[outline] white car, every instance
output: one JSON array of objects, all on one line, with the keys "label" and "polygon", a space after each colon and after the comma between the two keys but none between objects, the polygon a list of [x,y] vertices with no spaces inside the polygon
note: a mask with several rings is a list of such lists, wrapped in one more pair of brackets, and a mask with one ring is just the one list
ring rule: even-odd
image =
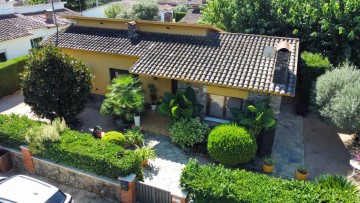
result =
[{"label": "white car", "polygon": [[27,176],[21,175],[18,175],[7,178],[5,177],[0,177],[0,203],[73,203],[72,197],[70,195],[63,192],[56,187],[39,180]]}]

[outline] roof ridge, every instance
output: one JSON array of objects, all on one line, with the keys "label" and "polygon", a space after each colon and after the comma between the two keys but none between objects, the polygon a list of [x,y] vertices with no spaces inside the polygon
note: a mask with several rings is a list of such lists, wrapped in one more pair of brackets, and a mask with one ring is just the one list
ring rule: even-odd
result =
[{"label": "roof ridge", "polygon": [[282,39],[283,38],[287,39],[300,40],[299,38],[287,37],[279,36],[263,35],[257,34],[241,33],[224,32],[220,32],[220,34],[236,35],[245,35],[259,37],[274,38],[278,38]]}]

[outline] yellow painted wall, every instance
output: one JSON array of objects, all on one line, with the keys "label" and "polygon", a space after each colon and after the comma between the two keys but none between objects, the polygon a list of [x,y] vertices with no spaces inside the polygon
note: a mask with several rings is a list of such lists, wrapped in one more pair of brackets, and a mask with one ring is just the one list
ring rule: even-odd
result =
[{"label": "yellow painted wall", "polygon": [[206,86],[207,88],[207,93],[209,93],[219,95],[228,96],[238,98],[247,99],[248,97],[248,91],[241,90],[232,88],[219,87],[215,86]]},{"label": "yellow painted wall", "polygon": [[112,54],[107,54],[87,51],[68,49],[62,48],[63,52],[82,60],[88,65],[94,75],[93,84],[93,88],[91,92],[95,94],[105,95],[108,92],[106,86],[110,84],[110,68],[128,70],[134,65],[139,58],[138,57],[124,56]]},{"label": "yellow painted wall", "polygon": [[[93,84],[93,88],[91,92],[95,94],[104,95],[108,92],[107,87],[111,82],[110,79],[110,68],[125,70],[129,70],[136,62],[139,58],[138,57],[124,56],[112,54],[108,54],[86,51],[77,50],[62,48],[63,52],[82,60],[88,65],[94,75]],[[144,91],[145,89],[146,102],[151,102],[150,95],[148,87],[147,87],[149,83],[154,83],[158,90],[158,97],[163,96],[164,92],[171,92],[171,80],[161,78],[153,79],[153,77],[145,76],[140,75],[139,79],[143,84]]]},{"label": "yellow painted wall", "polygon": [[158,98],[161,97],[163,97],[165,92],[171,92],[171,81],[170,79],[158,78],[154,80],[154,78],[149,76],[140,75],[140,80],[143,84],[143,87],[145,91],[145,101],[149,103],[151,102],[150,91],[148,87],[148,84],[152,83],[156,86],[157,90],[157,94]]},{"label": "yellow painted wall", "polygon": [[[138,31],[155,32],[174,34],[183,34],[201,36],[206,36],[207,33],[210,29],[207,27],[195,27],[194,25],[186,26],[180,26],[174,23],[169,23],[163,24],[165,23],[151,22],[144,22],[140,21],[137,24]],[[113,20],[100,19],[92,18],[90,19],[78,19],[77,22],[77,26],[97,27],[102,28],[123,29],[127,30],[127,25],[125,20],[121,20],[117,21],[112,19]]]}]

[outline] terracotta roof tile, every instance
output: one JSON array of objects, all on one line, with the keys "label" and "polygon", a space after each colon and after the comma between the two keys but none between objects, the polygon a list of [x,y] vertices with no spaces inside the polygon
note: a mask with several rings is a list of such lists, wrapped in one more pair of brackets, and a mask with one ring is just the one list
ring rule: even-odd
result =
[{"label": "terracotta roof tile", "polygon": [[[130,70],[132,73],[197,82],[213,85],[226,86],[235,88],[246,89],[285,95],[294,96],[295,92],[296,75],[299,40],[292,38],[287,38],[241,34],[225,33],[209,33],[206,37],[146,32],[138,32],[138,39],[132,42],[128,37],[127,30],[75,26],[71,26],[59,33],[59,46],[65,48],[100,52],[134,56],[142,56],[139,60]],[[281,41],[286,41],[294,47],[294,52],[291,53],[287,74],[287,79],[278,84],[274,84],[274,77],[276,55],[272,58],[267,58],[263,55],[263,51],[266,46],[274,46]],[[54,35],[46,40],[49,41],[54,41]]]},{"label": "terracotta roof tile", "polygon": [[200,9],[189,9],[187,13],[179,22],[184,23],[188,23],[195,24],[204,16],[200,13]]}]

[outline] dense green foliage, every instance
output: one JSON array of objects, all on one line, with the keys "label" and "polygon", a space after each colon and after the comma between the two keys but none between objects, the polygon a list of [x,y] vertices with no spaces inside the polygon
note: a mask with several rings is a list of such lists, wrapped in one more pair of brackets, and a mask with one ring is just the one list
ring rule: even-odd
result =
[{"label": "dense green foliage", "polygon": [[156,0],[135,0],[134,4],[128,9],[124,10],[117,15],[117,18],[121,18],[137,20],[144,20],[157,21],[159,17],[159,8],[158,4]]},{"label": "dense green foliage", "polygon": [[184,18],[187,13],[185,12],[176,12],[175,15],[175,21],[178,22],[183,18]]},{"label": "dense green foliage", "polygon": [[36,127],[41,125],[41,122],[37,122],[32,120],[25,116],[19,116],[14,114],[8,115],[4,115],[0,114],[0,144],[6,146],[17,148],[22,145],[26,144],[25,134],[26,136],[26,134],[31,128]]},{"label": "dense green foliage", "polygon": [[141,161],[148,160],[148,159],[153,160],[155,160],[157,155],[156,156],[156,152],[155,150],[148,146],[146,146],[139,148],[138,146],[138,148],[134,150],[134,153],[138,156]]},{"label": "dense green foliage", "polygon": [[125,136],[126,140],[126,144],[130,146],[138,145],[141,146],[144,144],[144,138],[142,133],[140,129],[136,128],[130,128],[132,129],[127,129],[124,136]]},{"label": "dense green foliage", "polygon": [[204,142],[206,136],[210,130],[208,125],[205,123],[201,123],[199,118],[180,118],[180,119],[171,124],[170,128],[169,129],[171,137],[172,142],[174,142],[178,144],[183,148],[191,147],[195,145],[196,144]]},{"label": "dense green foliage", "polygon": [[40,117],[44,117],[52,120],[58,117],[64,118],[67,122],[71,122],[76,116],[76,115],[84,110],[86,101],[92,87],[92,74],[85,63],[71,56],[62,53],[61,49],[50,44],[38,50],[34,48],[30,51],[24,73],[23,72],[21,85],[24,97],[24,102],[31,107],[31,110]]},{"label": "dense green foliage", "polygon": [[22,56],[22,57],[17,58],[0,63],[0,98],[7,95],[11,94],[19,90],[20,90],[20,72],[23,71],[25,63],[26,63],[27,56]]},{"label": "dense green foliage", "polygon": [[248,105],[246,109],[230,108],[230,110],[235,122],[246,127],[250,132],[253,136],[257,137],[262,130],[266,130],[268,129],[276,126],[275,114],[272,108],[268,106],[268,102],[267,101],[263,101],[259,103],[254,105]]},{"label": "dense green foliage", "polygon": [[348,202],[354,203],[359,201],[359,194],[355,194],[350,190],[340,190],[318,186],[309,182],[293,180],[287,180],[254,173],[243,170],[233,170],[227,169],[222,166],[206,165],[200,165],[196,160],[190,160],[187,165],[183,170],[180,182],[182,188],[188,191],[193,202],[200,203],[234,203],[251,202],[256,203],[261,202],[265,203],[270,202],[282,203],[283,202],[305,202],[309,203],[324,202]]},{"label": "dense green foliage", "polygon": [[27,143],[30,150],[33,154],[38,154],[42,152],[45,148],[46,143],[59,141],[60,137],[60,133],[67,129],[67,127],[65,121],[59,118],[56,118],[51,124],[47,124],[45,123],[39,126],[35,126],[30,129],[26,132],[25,138]]},{"label": "dense green foliage", "polygon": [[301,60],[302,58],[301,65],[300,90],[300,94],[301,102],[307,105],[308,105],[310,101],[310,96],[313,85],[317,78],[331,68],[331,65],[328,59],[329,58],[324,57],[320,54],[315,54],[308,52],[303,52],[301,55]]},{"label": "dense green foliage", "polygon": [[176,119],[183,118],[188,118],[192,117],[193,118],[197,117],[204,107],[204,105],[198,103],[197,100],[195,90],[188,86],[184,93],[182,90],[178,90],[175,96],[171,93],[165,91],[163,100],[162,104],[159,107],[160,112],[164,113],[163,114],[171,116]]},{"label": "dense green foliage", "polygon": [[343,64],[340,68],[334,69],[317,78],[313,92],[312,100],[316,110],[325,120],[340,128],[354,132],[360,132],[360,70],[348,64]]},{"label": "dense green foliage", "polygon": [[236,165],[242,163],[246,163],[252,159],[253,159],[256,154],[257,148],[256,139],[244,128],[238,126],[234,124],[225,124],[215,127],[209,134],[207,147],[209,154],[214,160],[219,162],[225,165]]},{"label": "dense green foliage", "polygon": [[348,60],[359,66],[360,66],[360,28],[360,0],[344,0],[340,1],[326,0],[302,0],[301,3],[297,0],[208,0],[203,10],[203,22],[214,25],[230,32],[234,32],[293,37],[297,37],[301,39],[301,47],[305,50],[322,54],[329,57],[330,61],[335,64]]},{"label": "dense green foliage", "polygon": [[125,137],[122,133],[115,131],[112,131],[105,133],[103,137],[102,136],[102,140],[110,142],[116,144],[120,146],[124,146],[126,142],[126,138]]},{"label": "dense green foliage", "polygon": [[144,95],[141,84],[138,78],[135,78],[130,75],[121,75],[118,77],[113,79],[111,85],[107,87],[110,92],[106,94],[106,98],[103,102],[100,111],[103,114],[111,115],[115,115],[116,117],[123,118],[129,121],[132,121],[135,114],[140,114],[144,109]]},{"label": "dense green foliage", "polygon": [[104,15],[108,18],[115,18],[122,12],[123,12],[124,9],[123,8],[120,4],[112,4],[104,10]]},{"label": "dense green foliage", "polygon": [[98,139],[94,139],[92,135],[87,133],[82,133],[70,130],[65,130],[60,136],[59,142],[48,143],[45,150],[39,154],[46,158],[71,166],[101,175],[116,179],[120,176],[126,176],[132,173],[136,174],[139,180],[143,179],[140,160],[133,151],[124,149],[118,145]]},{"label": "dense green foliage", "polygon": [[316,185],[323,189],[337,191],[335,192],[347,191],[354,196],[358,195],[358,190],[356,185],[350,180],[346,177],[345,176],[337,175],[325,174],[327,175],[320,175],[319,177],[315,178],[314,183]]},{"label": "dense green foliage", "polygon": [[[43,142],[45,149],[36,155],[50,159],[54,161],[101,175],[116,179],[120,176],[126,176],[132,173],[136,174],[139,181],[143,178],[141,162],[136,154],[130,150],[124,150],[121,146],[98,139],[94,139],[91,134],[74,131],[63,128],[60,128],[56,123],[52,125],[56,128],[57,131],[65,130],[60,135],[60,140],[53,142]],[[31,129],[44,124],[40,122],[31,120],[25,116],[21,117],[17,115],[0,115],[0,145],[16,148],[27,143],[25,137],[27,131]]]}]

